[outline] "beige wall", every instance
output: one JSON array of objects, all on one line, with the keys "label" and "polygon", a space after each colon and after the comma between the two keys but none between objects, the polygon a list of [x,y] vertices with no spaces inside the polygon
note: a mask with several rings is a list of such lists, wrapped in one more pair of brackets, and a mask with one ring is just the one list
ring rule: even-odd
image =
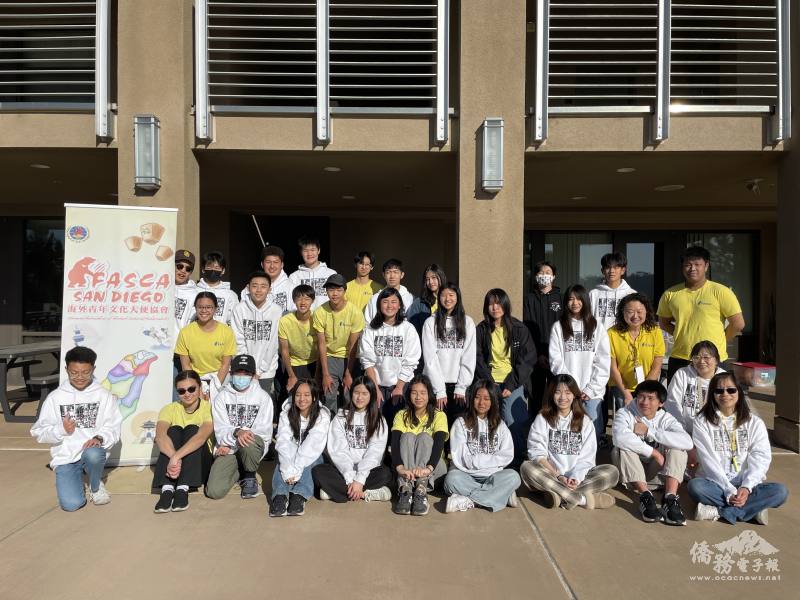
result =
[{"label": "beige wall", "polygon": [[113,147],[116,141],[104,142],[98,141],[95,135],[95,121],[94,114],[34,113],[0,113],[0,147],[15,148],[80,148]]}]

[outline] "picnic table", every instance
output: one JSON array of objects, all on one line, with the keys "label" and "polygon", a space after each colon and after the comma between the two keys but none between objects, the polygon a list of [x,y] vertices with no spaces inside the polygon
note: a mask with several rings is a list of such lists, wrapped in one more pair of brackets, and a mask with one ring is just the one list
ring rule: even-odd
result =
[{"label": "picnic table", "polygon": [[30,392],[30,382],[35,380],[38,385],[44,385],[50,381],[57,382],[58,374],[58,369],[52,374],[42,378],[30,378],[30,367],[41,362],[32,358],[37,356],[53,354],[58,364],[61,347],[60,339],[52,340],[4,347],[0,347],[0,406],[3,412],[3,416],[6,422],[35,422],[39,412],[44,395],[40,399],[36,416],[19,416],[14,414],[23,401],[18,401],[11,406],[8,397],[7,383],[9,370],[15,368],[22,368],[26,386]]}]

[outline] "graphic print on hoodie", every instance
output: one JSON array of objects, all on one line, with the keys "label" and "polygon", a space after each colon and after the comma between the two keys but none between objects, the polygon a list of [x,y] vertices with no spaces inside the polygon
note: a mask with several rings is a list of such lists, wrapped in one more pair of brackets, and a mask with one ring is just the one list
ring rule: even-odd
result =
[{"label": "graphic print on hoodie", "polygon": [[603,327],[607,329],[616,323],[616,314],[619,303],[623,298],[636,292],[623,278],[617,288],[612,288],[604,283],[597,286],[589,293],[592,314]]},{"label": "graphic print on hoodie", "polygon": [[366,425],[360,424],[353,424],[351,428],[345,427],[345,432],[348,444],[351,449],[359,449],[363,450],[368,448],[367,435],[367,429]]},{"label": "graphic print on hoodie", "polygon": [[68,416],[72,418],[78,428],[95,428],[100,404],[99,402],[92,402],[90,403],[64,404],[59,406],[60,412],[62,419]]},{"label": "graphic print on hoodie", "polygon": [[318,307],[328,300],[327,292],[324,285],[327,280],[331,275],[336,274],[336,271],[328,267],[326,263],[320,262],[315,268],[311,269],[304,265],[300,265],[297,270],[289,278],[294,287],[301,285],[309,285],[314,289],[315,297],[312,306],[312,310]]},{"label": "graphic print on hoodie", "polygon": [[246,428],[251,429],[256,418],[259,412],[260,406],[255,404],[238,404],[226,404],[226,411],[229,419],[230,425],[236,428]]},{"label": "graphic print on hoodie", "polygon": [[583,447],[583,436],[582,431],[578,431],[555,429],[549,429],[548,442],[548,446],[550,454],[567,455],[573,456],[580,455]]},{"label": "graphic print on hoodie", "polygon": [[565,350],[568,352],[593,352],[595,348],[595,343],[594,336],[590,338],[586,337],[583,331],[579,330],[580,331],[574,331],[572,336],[567,340],[565,342]]},{"label": "graphic print on hoodie", "polygon": [[[729,433],[721,428],[712,430],[713,438],[713,446],[715,452],[723,452],[731,454],[733,450]],[[739,452],[747,452],[749,449],[749,440],[748,429],[741,427],[736,429],[736,446]]]},{"label": "graphic print on hoodie", "polygon": [[474,430],[465,428],[466,434],[466,444],[468,449],[471,454],[495,454],[499,447],[499,437],[497,432],[489,439],[488,431],[482,429],[476,437]]},{"label": "graphic print on hoodie", "polygon": [[375,343],[374,345],[376,356],[386,356],[398,358],[403,356],[404,339],[402,335],[380,335],[375,337]]}]

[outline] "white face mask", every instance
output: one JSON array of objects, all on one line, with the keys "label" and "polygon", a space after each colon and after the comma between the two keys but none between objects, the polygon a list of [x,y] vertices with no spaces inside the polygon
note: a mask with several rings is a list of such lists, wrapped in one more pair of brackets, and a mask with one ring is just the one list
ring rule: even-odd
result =
[{"label": "white face mask", "polygon": [[540,273],[535,276],[535,280],[537,284],[541,287],[549,287],[553,282],[555,278],[553,275],[545,274]]}]

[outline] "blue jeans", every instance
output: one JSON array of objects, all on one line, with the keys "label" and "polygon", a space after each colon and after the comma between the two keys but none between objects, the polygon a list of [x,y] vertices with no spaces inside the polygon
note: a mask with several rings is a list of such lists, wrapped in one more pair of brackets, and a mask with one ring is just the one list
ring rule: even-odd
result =
[{"label": "blue jeans", "polygon": [[288,497],[290,493],[299,495],[307,500],[313,496],[314,492],[314,484],[312,476],[312,469],[323,462],[321,455],[310,465],[304,469],[300,478],[297,482],[291,485],[287,484],[283,479],[280,472],[280,465],[278,460],[273,473],[271,499],[280,494]]},{"label": "blue jeans", "polygon": [[519,466],[524,459],[526,454],[527,444],[527,437],[530,426],[530,417],[528,411],[528,405],[526,400],[524,387],[520,386],[512,392],[510,396],[501,399],[501,417],[504,423],[508,426],[511,433],[514,445],[515,457],[511,466]]},{"label": "blue jeans", "polygon": [[604,423],[601,412],[601,408],[603,404],[603,398],[596,398],[592,399],[583,400],[583,407],[587,416],[591,419],[594,425],[597,439],[599,441],[603,435],[605,430]]},{"label": "blue jeans", "polygon": [[743,507],[735,507],[728,504],[726,493],[717,483],[705,478],[696,478],[688,481],[688,491],[690,496],[699,503],[717,507],[721,519],[731,524],[735,524],[737,520],[748,521],[755,517],[761,510],[781,506],[786,500],[789,493],[783,484],[765,482],[757,485],[752,489],[747,501]]},{"label": "blue jeans", "polygon": [[55,467],[56,483],[56,489],[60,507],[64,510],[70,512],[78,510],[86,504],[86,498],[83,483],[83,471],[87,474],[91,491],[98,491],[104,466],[106,462],[106,451],[100,447],[91,447],[84,450],[79,460],[72,463]]},{"label": "blue jeans", "polygon": [[519,487],[521,482],[519,474],[511,469],[503,469],[487,477],[480,477],[455,469],[451,469],[445,478],[444,489],[449,494],[457,494],[468,497],[476,504],[489,509],[493,512],[499,511],[506,507],[511,494]]}]

